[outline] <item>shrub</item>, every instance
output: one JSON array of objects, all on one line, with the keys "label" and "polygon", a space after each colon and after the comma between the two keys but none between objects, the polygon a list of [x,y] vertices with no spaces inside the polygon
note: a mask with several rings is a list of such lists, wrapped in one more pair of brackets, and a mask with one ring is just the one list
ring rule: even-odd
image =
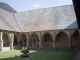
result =
[{"label": "shrub", "polygon": [[27,49],[23,49],[22,48],[21,53],[25,54],[29,54],[29,52],[28,47]]}]

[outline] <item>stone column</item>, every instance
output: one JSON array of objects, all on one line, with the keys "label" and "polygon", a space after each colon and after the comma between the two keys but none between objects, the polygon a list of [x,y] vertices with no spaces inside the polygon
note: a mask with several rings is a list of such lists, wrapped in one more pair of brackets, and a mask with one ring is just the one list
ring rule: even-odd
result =
[{"label": "stone column", "polygon": [[0,51],[4,50],[3,49],[3,39],[2,41],[3,32],[0,32]]},{"label": "stone column", "polygon": [[71,36],[72,35],[70,30],[69,35],[69,47],[71,51],[72,47]]},{"label": "stone column", "polygon": [[79,40],[78,45],[79,43],[78,48],[80,48],[80,30],[78,30],[79,34]]},{"label": "stone column", "polygon": [[34,46],[33,41],[34,43],[33,39],[31,39],[32,41],[32,49]]},{"label": "stone column", "polygon": [[36,41],[36,49],[37,47],[37,40],[39,39],[36,39],[35,43]]},{"label": "stone column", "polygon": [[41,32],[39,34],[39,49],[42,48],[42,43],[41,40],[42,42]]},{"label": "stone column", "polygon": [[27,47],[27,35],[25,33],[26,37],[26,49]]},{"label": "stone column", "polygon": [[55,51],[56,47],[56,42],[55,37],[55,33],[54,31],[53,38],[53,48]]},{"label": "stone column", "polygon": [[14,38],[14,34],[12,33],[10,33],[10,50],[13,50],[13,46]]},{"label": "stone column", "polygon": [[80,47],[80,30],[79,32],[79,49]]},{"label": "stone column", "polygon": [[27,32],[27,48],[31,47],[29,45],[29,34]]},{"label": "stone column", "polygon": [[20,41],[19,37],[18,36],[18,48],[20,48],[19,40]]}]

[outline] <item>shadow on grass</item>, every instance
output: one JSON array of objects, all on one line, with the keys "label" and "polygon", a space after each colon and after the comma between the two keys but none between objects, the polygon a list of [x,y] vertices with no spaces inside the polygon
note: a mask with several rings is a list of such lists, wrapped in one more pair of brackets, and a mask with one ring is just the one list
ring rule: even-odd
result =
[{"label": "shadow on grass", "polygon": [[[4,58],[1,57],[0,60],[26,60],[26,58],[21,58],[20,55],[15,55],[15,58],[14,56],[12,57],[5,58],[5,56],[3,56]],[[40,51],[37,50],[30,50],[30,54],[28,55],[32,56],[36,53]],[[5,54],[6,56],[6,53]]]},{"label": "shadow on grass", "polygon": [[35,54],[33,58],[30,58],[30,60],[72,60],[76,52],[77,51],[69,50],[43,50],[45,51],[40,51],[40,53],[36,54]]},{"label": "shadow on grass", "polygon": [[[30,54],[29,55],[30,55],[30,60],[72,60],[73,57],[75,55],[76,52],[71,50],[30,50]],[[26,60],[26,58],[21,58],[21,57],[19,57],[19,55],[17,56],[15,55],[11,57],[8,57],[8,58],[2,58],[2,59],[0,59],[0,60]],[[4,56],[3,57],[4,57]],[[14,57],[15,56],[15,57]]]},{"label": "shadow on grass", "polygon": [[17,57],[8,57],[10,58],[6,58],[0,59],[1,60],[27,60],[25,58]]}]

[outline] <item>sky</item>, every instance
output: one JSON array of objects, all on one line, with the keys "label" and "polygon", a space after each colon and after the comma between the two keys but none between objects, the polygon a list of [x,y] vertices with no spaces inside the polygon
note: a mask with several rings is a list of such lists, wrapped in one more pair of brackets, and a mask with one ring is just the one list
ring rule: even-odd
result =
[{"label": "sky", "polygon": [[72,4],[72,0],[0,0],[0,2],[3,2],[8,4],[12,7],[18,12],[28,11],[31,10],[45,8],[54,7],[59,6],[68,5]]}]

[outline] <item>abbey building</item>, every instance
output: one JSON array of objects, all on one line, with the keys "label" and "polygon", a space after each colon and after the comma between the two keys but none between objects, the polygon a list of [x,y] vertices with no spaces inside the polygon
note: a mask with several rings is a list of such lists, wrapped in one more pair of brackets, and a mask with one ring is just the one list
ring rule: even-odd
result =
[{"label": "abbey building", "polygon": [[75,11],[73,5],[66,5],[64,6],[54,7],[39,9],[23,12],[15,13],[11,13],[0,8],[0,51],[2,51],[5,49],[3,48],[9,47],[10,50],[14,50],[12,49],[26,47],[30,49],[54,49],[52,50],[59,49],[80,49],[80,29],[78,29],[78,25],[77,20],[75,13]]}]

